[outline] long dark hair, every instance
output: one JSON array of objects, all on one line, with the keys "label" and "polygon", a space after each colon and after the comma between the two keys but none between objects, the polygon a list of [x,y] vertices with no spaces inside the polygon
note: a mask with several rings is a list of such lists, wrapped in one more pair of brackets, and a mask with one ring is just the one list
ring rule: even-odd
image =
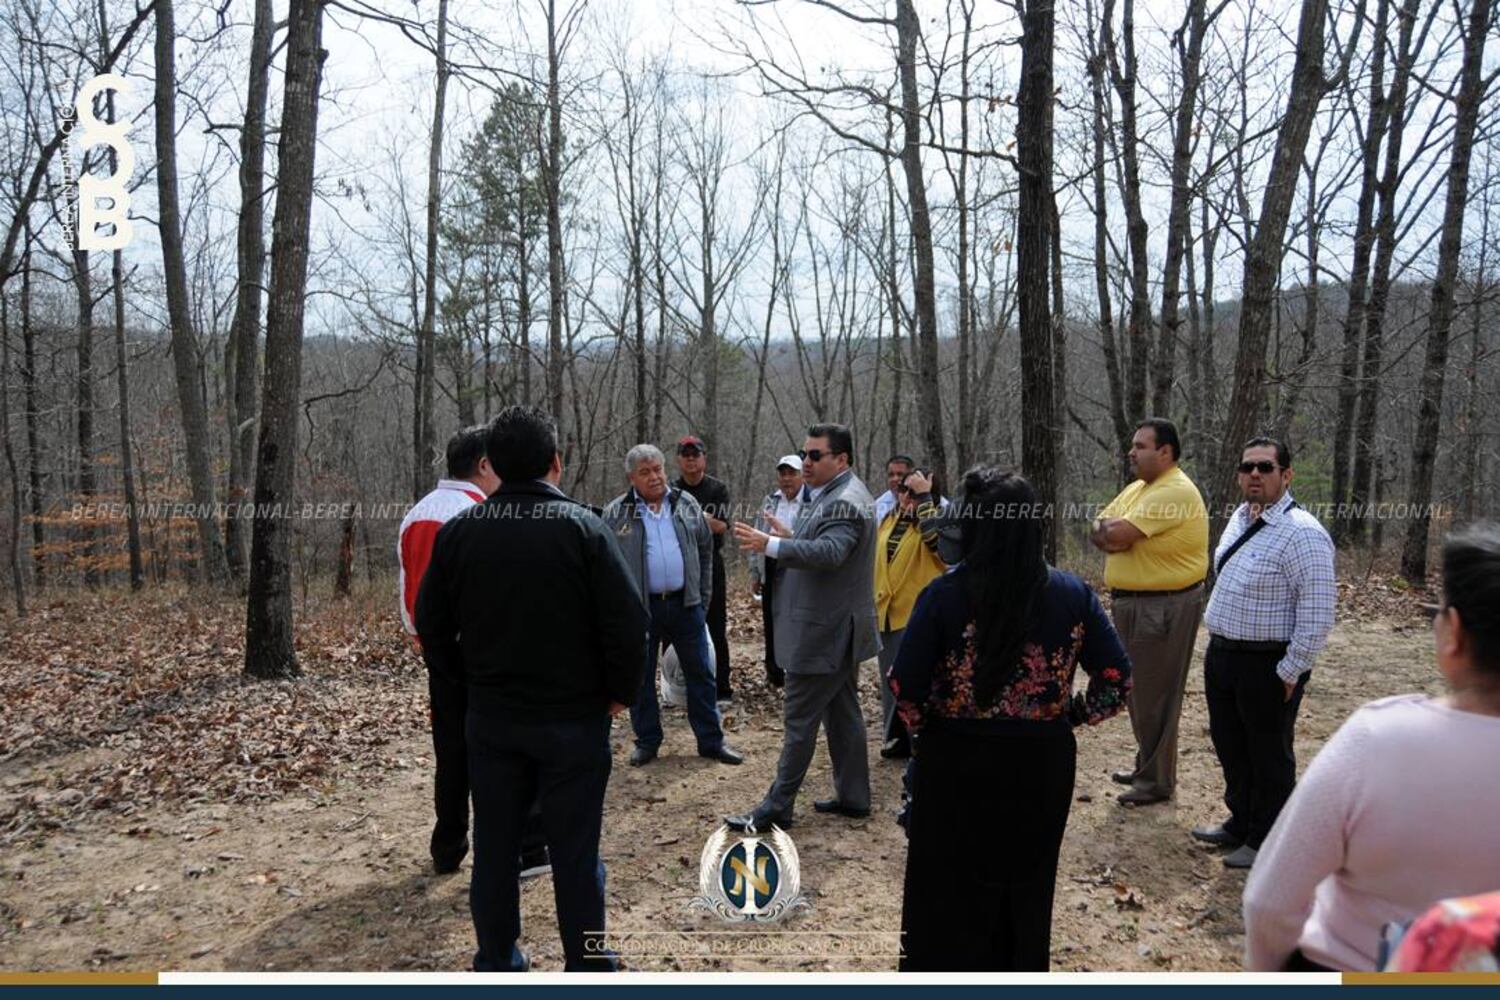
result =
[{"label": "long dark hair", "polygon": [[967,592],[976,629],[975,699],[980,707],[990,707],[1021,670],[1021,652],[1049,577],[1044,552],[1042,514],[1035,490],[1023,477],[991,467],[976,467],[964,475],[958,513]]}]

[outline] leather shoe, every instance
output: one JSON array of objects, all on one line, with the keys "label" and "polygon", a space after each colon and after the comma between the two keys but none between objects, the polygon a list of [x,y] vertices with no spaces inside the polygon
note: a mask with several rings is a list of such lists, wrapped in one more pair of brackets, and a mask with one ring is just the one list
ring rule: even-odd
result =
[{"label": "leather shoe", "polygon": [[1158,792],[1132,789],[1117,796],[1118,802],[1124,805],[1137,806],[1145,806],[1168,801],[1170,796]]},{"label": "leather shoe", "polygon": [[1111,775],[1111,780],[1122,785],[1133,785],[1135,777],[1135,772],[1129,770],[1113,771]]},{"label": "leather shoe", "polygon": [[814,801],[814,811],[821,814],[832,814],[854,819],[867,818],[870,814],[870,808],[858,809],[845,805],[836,799]]},{"label": "leather shoe", "polygon": [[1190,832],[1192,837],[1199,841],[1217,846],[1232,847],[1239,847],[1243,841],[1238,837],[1229,832],[1221,823],[1209,826],[1200,826],[1192,828]]},{"label": "leather shoe", "polygon": [[658,754],[658,749],[654,747],[636,746],[630,756],[628,762],[631,766],[638,767],[646,764],[657,758]]},{"label": "leather shoe", "polygon": [[451,874],[458,871],[462,861],[469,851],[470,847],[469,841],[465,838],[455,851],[434,853],[432,857],[434,873],[438,875]]},{"label": "leather shoe", "polygon": [[880,749],[880,756],[884,759],[908,759],[912,756],[910,744],[908,740],[898,738],[889,741]]},{"label": "leather shoe", "polygon": [[1258,854],[1257,849],[1243,844],[1234,851],[1223,858],[1222,862],[1226,868],[1235,869],[1248,869],[1252,867]]},{"label": "leather shoe", "polygon": [[733,830],[744,832],[752,828],[760,832],[768,832],[773,825],[785,830],[793,825],[792,815],[780,816],[767,812],[763,812],[758,809],[748,813],[736,815],[728,815],[723,818],[726,826]]},{"label": "leather shoe", "polygon": [[699,756],[731,765],[743,764],[744,756],[727,745],[721,745],[717,750],[699,751]]}]

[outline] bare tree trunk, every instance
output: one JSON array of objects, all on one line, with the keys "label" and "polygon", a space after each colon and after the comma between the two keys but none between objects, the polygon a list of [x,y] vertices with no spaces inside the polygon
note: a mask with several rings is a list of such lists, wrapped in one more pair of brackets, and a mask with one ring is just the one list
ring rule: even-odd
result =
[{"label": "bare tree trunk", "polygon": [[[1357,202],[1352,262],[1340,360],[1332,465],[1332,499],[1337,512],[1348,498],[1348,482],[1352,455],[1354,416],[1358,389],[1360,342],[1364,321],[1371,255],[1375,241],[1374,208],[1379,169],[1379,153],[1385,137],[1388,109],[1384,91],[1384,64],[1390,0],[1377,0],[1374,49],[1371,62],[1368,117],[1361,153],[1361,184]],[[1349,540],[1351,519],[1340,513],[1333,522],[1333,537],[1338,544]]]},{"label": "bare tree trunk", "polygon": [[423,492],[430,485],[432,468],[436,457],[435,403],[436,361],[436,313],[438,234],[441,205],[441,172],[446,90],[450,71],[446,59],[446,40],[448,0],[439,0],[436,45],[436,83],[428,162],[428,188],[425,207],[426,245],[423,306],[418,343],[419,363],[420,431],[416,446],[416,472],[414,478],[414,492]]},{"label": "bare tree trunk", "polygon": [[896,0],[896,17],[899,72],[902,96],[903,142],[900,157],[906,181],[916,265],[915,302],[917,321],[917,399],[924,449],[931,467],[948,479],[946,443],[939,381],[939,350],[935,295],[935,272],[932,229],[921,159],[921,121],[915,56],[922,32],[913,0]]},{"label": "bare tree trunk", "polygon": [[1396,197],[1401,175],[1408,81],[1417,55],[1413,41],[1421,0],[1405,0],[1399,13],[1398,54],[1389,97],[1388,128],[1383,175],[1377,190],[1378,206],[1375,230],[1376,245],[1369,301],[1363,315],[1364,335],[1355,422],[1354,469],[1350,486],[1348,538],[1358,544],[1365,539],[1367,518],[1362,515],[1374,492],[1376,471],[1375,434],[1377,424],[1381,371],[1383,360],[1385,315],[1392,282],[1391,273],[1396,241]]},{"label": "bare tree trunk", "polygon": [[1410,499],[1413,513],[1408,523],[1401,565],[1402,575],[1415,586],[1424,586],[1426,577],[1433,478],[1454,302],[1454,290],[1462,244],[1473,144],[1486,81],[1482,78],[1485,41],[1490,29],[1490,0],[1474,0],[1470,10],[1459,89],[1455,102],[1455,122],[1445,210],[1438,251],[1437,270],[1432,285],[1428,336],[1410,478]]},{"label": "bare tree trunk", "polygon": [[[1022,376],[1022,407],[1028,418],[1022,422],[1022,465],[1043,506],[1056,505],[1053,357],[1051,347],[1052,328],[1048,302],[1048,253],[1052,196],[1053,0],[1023,0],[1022,58],[1016,131],[1019,184],[1017,219],[1018,297]],[[1045,518],[1046,555],[1049,561],[1056,559],[1056,516]]]},{"label": "bare tree trunk", "polygon": [[[93,294],[90,274],[89,251],[75,249],[72,253],[74,288],[76,299],[78,329],[76,375],[76,437],[78,450],[75,498],[84,505],[90,503],[96,492],[96,480],[93,462]],[[97,587],[100,580],[97,564],[97,528],[85,519],[79,523],[77,530],[82,540],[81,551],[84,584]]]},{"label": "bare tree trunk", "polygon": [[1111,424],[1119,448],[1115,465],[1122,484],[1129,472],[1127,455],[1132,427],[1126,416],[1120,357],[1115,337],[1107,260],[1108,238],[1107,201],[1105,167],[1106,130],[1104,104],[1109,98],[1104,82],[1105,62],[1095,43],[1092,3],[1086,0],[1088,60],[1091,81],[1093,162],[1092,167],[1094,206],[1094,271],[1103,359],[1107,378]]},{"label": "bare tree trunk", "polygon": [[1203,247],[1203,280],[1201,292],[1203,343],[1200,352],[1201,376],[1203,399],[1202,424],[1204,445],[1198,452],[1199,457],[1208,458],[1216,452],[1213,447],[1216,429],[1220,426],[1217,419],[1219,411],[1216,355],[1217,333],[1215,313],[1215,253],[1222,223],[1209,221],[1210,199],[1204,196],[1201,203],[1201,239]]},{"label": "bare tree trunk", "polygon": [[1190,179],[1194,127],[1201,74],[1200,70],[1203,41],[1208,26],[1224,8],[1228,0],[1220,0],[1212,15],[1205,14],[1206,0],[1190,0],[1184,22],[1174,36],[1182,78],[1182,91],[1174,122],[1170,203],[1162,289],[1161,323],[1154,374],[1152,409],[1158,415],[1170,414],[1180,311],[1179,292],[1192,195]]},{"label": "bare tree trunk", "polygon": [[[1330,85],[1323,72],[1324,42],[1327,0],[1302,0],[1296,54],[1286,112],[1280,128],[1255,233],[1247,249],[1232,397],[1220,446],[1219,463],[1210,475],[1218,481],[1212,494],[1215,538],[1222,528],[1224,511],[1235,497],[1235,473],[1242,443],[1252,434],[1263,403],[1266,355],[1286,230],[1310,131],[1319,104]],[[1356,20],[1363,20],[1362,0]]]},{"label": "bare tree trunk", "polygon": [[241,582],[246,578],[249,543],[249,520],[239,516],[250,491],[254,460],[262,288],[265,260],[264,213],[266,115],[274,21],[271,0],[255,0],[245,114],[240,140],[241,159],[239,171],[240,207],[237,229],[237,291],[227,360],[231,374],[228,413],[230,456],[228,493],[229,517],[226,524],[226,555],[231,571]]},{"label": "bare tree trunk", "polygon": [[1490,205],[1487,197],[1480,214],[1481,230],[1477,264],[1470,297],[1470,353],[1465,368],[1466,397],[1463,423],[1464,439],[1460,485],[1460,507],[1463,520],[1472,522],[1478,514],[1478,476],[1484,414],[1481,408],[1479,373],[1483,356],[1484,327],[1482,321],[1489,284],[1487,280],[1487,264],[1490,235]]},{"label": "bare tree trunk", "polygon": [[35,331],[31,321],[31,251],[32,235],[29,225],[25,226],[25,247],[22,254],[21,319],[23,354],[23,394],[28,454],[28,490],[30,498],[32,562],[33,582],[37,591],[45,587],[46,577],[44,502],[40,447],[40,411],[37,390]]},{"label": "bare tree trunk", "polygon": [[561,45],[555,0],[546,0],[548,48],[547,107],[547,141],[542,173],[547,205],[548,264],[549,284],[548,353],[547,373],[550,411],[559,424],[559,441],[568,440],[564,430],[564,370],[563,331],[565,303],[563,240],[561,217],[561,189],[562,151],[560,80]]},{"label": "bare tree trunk", "polygon": [[352,503],[345,508],[341,521],[340,543],[336,571],[334,593],[336,598],[349,598],[351,591],[353,570],[355,529]]},{"label": "bare tree trunk", "polygon": [[256,471],[256,521],[252,540],[247,610],[245,673],[265,680],[299,675],[294,645],[291,567],[291,507],[293,500],[310,214],[313,190],[319,84],[325,52],[321,48],[322,0],[290,0],[283,111],[278,150],[278,193],[274,222],[266,339],[266,359]]},{"label": "bare tree trunk", "polygon": [[1105,53],[1108,58],[1111,77],[1121,105],[1121,155],[1124,171],[1121,193],[1127,217],[1127,238],[1130,260],[1131,297],[1128,332],[1128,376],[1125,381],[1127,422],[1133,425],[1145,417],[1151,320],[1151,306],[1148,275],[1148,228],[1141,205],[1136,93],[1137,65],[1134,41],[1134,0],[1124,0],[1122,26],[1124,68],[1122,73],[1117,56],[1112,24],[1113,0],[1104,0],[1102,19]]},{"label": "bare tree trunk", "polygon": [[1322,226],[1318,204],[1318,170],[1322,155],[1304,167],[1307,177],[1306,246],[1307,275],[1303,298],[1304,309],[1300,329],[1300,349],[1297,361],[1291,370],[1281,374],[1283,387],[1274,419],[1271,424],[1271,434],[1282,440],[1289,440],[1291,425],[1296,415],[1299,400],[1308,378],[1308,370],[1314,353],[1320,320],[1320,241]]},{"label": "bare tree trunk", "polygon": [[1067,340],[1065,302],[1062,262],[1060,215],[1054,190],[1051,194],[1048,216],[1048,228],[1050,259],[1051,315],[1052,391],[1053,399],[1052,422],[1054,457],[1054,494],[1059,497],[1066,496],[1066,465],[1059,459],[1067,454],[1066,420],[1068,411],[1066,346]]},{"label": "bare tree trunk", "polygon": [[134,591],[144,587],[144,573],[141,547],[139,513],[136,493],[134,463],[131,448],[132,439],[128,363],[125,334],[123,251],[115,250],[112,256],[112,274],[114,317],[114,337],[119,405],[120,460],[124,501],[126,509],[127,543],[130,587]]},{"label": "bare tree trunk", "polygon": [[188,289],[179,207],[175,136],[175,34],[173,0],[156,0],[155,83],[155,121],[160,235],[175,375],[187,453],[187,461],[204,581],[215,586],[229,579],[228,567],[215,516],[215,494],[205,401],[199,387],[199,362]]},{"label": "bare tree trunk", "polygon": [[1188,414],[1185,454],[1191,455],[1194,461],[1207,454],[1205,424],[1207,418],[1206,395],[1202,377],[1204,344],[1204,333],[1198,294],[1197,276],[1190,214],[1184,229],[1185,252],[1184,256],[1188,321],[1187,359],[1188,363]]},{"label": "bare tree trunk", "polygon": [[18,616],[25,617],[27,613],[24,582],[19,555],[20,539],[20,526],[22,517],[21,482],[11,437],[10,416],[10,385],[11,355],[9,301],[0,293],[0,444],[3,448],[7,471],[11,484],[11,518],[7,561],[10,567],[13,596]]},{"label": "bare tree trunk", "polygon": [[[886,225],[889,235],[889,241],[885,275],[891,326],[890,351],[893,385],[888,416],[888,456],[900,452],[900,421],[903,396],[902,385],[905,366],[901,345],[902,307],[898,261],[897,220],[895,184],[888,166],[884,171],[887,197],[886,214]],[[888,123],[893,126],[894,122],[888,119]]]}]

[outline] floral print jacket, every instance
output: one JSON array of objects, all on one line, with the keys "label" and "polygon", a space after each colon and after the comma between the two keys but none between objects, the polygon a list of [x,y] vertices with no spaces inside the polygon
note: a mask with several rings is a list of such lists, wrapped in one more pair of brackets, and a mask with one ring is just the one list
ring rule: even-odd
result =
[{"label": "floral print jacket", "polygon": [[[908,731],[916,735],[927,718],[1054,720],[1064,716],[1072,725],[1095,724],[1122,711],[1131,683],[1131,664],[1115,630],[1092,589],[1076,575],[1052,568],[1036,619],[1010,683],[1003,687],[993,705],[980,706],[974,697],[975,631],[965,587],[966,568],[961,564],[950,573],[933,581],[918,598],[887,680],[897,699],[897,710]],[[1089,678],[1085,693],[1073,694],[1074,672],[1081,666]]]}]

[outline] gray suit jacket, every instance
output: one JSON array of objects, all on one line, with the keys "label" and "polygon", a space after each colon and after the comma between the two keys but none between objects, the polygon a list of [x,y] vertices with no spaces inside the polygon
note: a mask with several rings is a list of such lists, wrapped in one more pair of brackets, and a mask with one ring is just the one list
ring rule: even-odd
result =
[{"label": "gray suit jacket", "polygon": [[783,538],[778,544],[776,580],[773,599],[775,659],[788,673],[829,674],[875,656],[880,648],[874,600],[873,576],[876,538],[872,496],[850,469],[832,480],[815,502],[801,508],[792,538]]}]

